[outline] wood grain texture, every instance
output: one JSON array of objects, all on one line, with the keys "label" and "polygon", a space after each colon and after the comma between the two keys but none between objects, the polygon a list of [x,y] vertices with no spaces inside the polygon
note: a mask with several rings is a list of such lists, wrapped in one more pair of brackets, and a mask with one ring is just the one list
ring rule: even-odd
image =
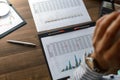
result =
[{"label": "wood grain texture", "polygon": [[[43,53],[41,49],[40,43],[38,39],[37,33],[33,19],[31,12],[29,7],[28,0],[9,0],[16,9],[25,20],[27,23],[26,25],[20,28],[12,33],[1,39],[0,40],[0,80],[50,80],[49,72],[47,66],[46,62],[45,61],[45,57],[44,59]],[[100,2],[96,0],[84,0],[86,6],[91,17],[93,21],[96,21],[98,18],[99,14],[99,10]],[[34,48],[23,46],[11,44],[6,42],[6,40],[10,40],[8,39],[13,39],[18,40],[32,42],[38,45],[37,46],[36,48]]]}]

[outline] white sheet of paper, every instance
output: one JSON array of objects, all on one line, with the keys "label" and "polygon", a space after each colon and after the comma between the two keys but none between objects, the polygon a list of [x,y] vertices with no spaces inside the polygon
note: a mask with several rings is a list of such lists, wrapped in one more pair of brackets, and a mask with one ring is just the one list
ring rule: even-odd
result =
[{"label": "white sheet of paper", "polygon": [[8,13],[9,14],[3,17],[0,17],[0,34],[2,34],[16,26],[22,22],[24,21],[20,18],[20,17],[10,5],[10,12]]},{"label": "white sheet of paper", "polygon": [[6,4],[8,0],[0,0],[0,2],[6,2]]},{"label": "white sheet of paper", "polygon": [[91,53],[93,51],[92,44],[92,38],[94,27],[89,27],[91,28],[88,28],[76,31],[66,33],[52,36],[45,37],[41,38],[41,39],[45,53],[47,59],[51,74],[52,74],[53,80],[56,80],[67,76],[71,76],[72,75],[74,70],[80,65],[82,58],[83,54],[86,53]]},{"label": "white sheet of paper", "polygon": [[36,27],[38,32],[54,29],[67,26],[71,25],[78,24],[86,22],[91,21],[91,19],[83,2],[83,0],[29,0],[29,3],[32,13],[35,23]]}]

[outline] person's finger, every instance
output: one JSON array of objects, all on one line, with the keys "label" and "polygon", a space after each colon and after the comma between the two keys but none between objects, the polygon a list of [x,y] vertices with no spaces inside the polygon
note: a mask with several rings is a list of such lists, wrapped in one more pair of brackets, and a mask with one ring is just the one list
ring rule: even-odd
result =
[{"label": "person's finger", "polygon": [[93,40],[94,41],[99,41],[104,34],[106,30],[113,21],[117,18],[120,13],[118,12],[114,12],[108,15],[107,16],[106,18],[101,21],[97,29],[95,34],[96,34]]},{"label": "person's finger", "polygon": [[[110,48],[108,52],[107,51],[105,55],[107,56],[104,56],[108,61],[111,60],[114,61],[115,59],[115,62],[118,61],[117,63],[119,63],[120,64],[119,58],[120,60],[120,38],[119,38],[114,45]],[[113,60],[113,59],[114,59],[114,60]]]},{"label": "person's finger", "polygon": [[[108,55],[108,56],[106,56],[107,61],[110,61],[110,66],[114,66],[111,68],[111,72],[116,72],[118,69],[120,69],[120,39],[116,41],[116,43],[111,48],[109,51],[106,55]],[[110,60],[111,60],[111,61]]]},{"label": "person's finger", "polygon": [[[99,47],[104,50],[110,48],[115,39],[115,38],[119,30],[120,30],[120,15],[117,17],[117,19],[112,22],[112,24],[107,29],[102,39],[101,39],[101,44],[104,44]],[[105,45],[104,45],[105,44]]]},{"label": "person's finger", "polygon": [[93,37],[94,38],[96,34],[98,27],[103,19],[106,19],[104,18],[108,15],[104,15],[104,16],[97,20],[94,32]]}]

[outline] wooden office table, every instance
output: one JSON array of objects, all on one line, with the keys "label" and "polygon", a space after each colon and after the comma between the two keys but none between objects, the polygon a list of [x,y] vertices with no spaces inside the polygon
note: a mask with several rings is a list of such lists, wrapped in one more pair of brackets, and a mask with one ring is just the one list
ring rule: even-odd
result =
[{"label": "wooden office table", "polygon": [[[9,0],[20,14],[26,21],[27,23],[26,25],[17,30],[5,37],[1,39],[0,40],[0,80],[50,80],[50,78],[46,63],[43,55],[39,41],[37,36],[37,32],[35,26],[29,6],[28,1],[29,0]],[[88,10],[91,17],[94,21],[98,19],[98,16],[100,3],[95,0],[84,0]],[[32,42],[38,45],[36,46],[38,47],[34,48],[24,46],[16,45],[7,43],[6,40],[10,40],[8,39],[13,39],[18,40]],[[99,1],[101,0],[98,0]]]}]

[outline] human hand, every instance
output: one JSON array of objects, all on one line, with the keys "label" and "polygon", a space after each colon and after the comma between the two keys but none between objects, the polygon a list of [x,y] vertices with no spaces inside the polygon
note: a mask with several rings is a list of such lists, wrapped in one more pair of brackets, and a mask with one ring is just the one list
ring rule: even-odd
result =
[{"label": "human hand", "polygon": [[100,68],[104,70],[110,70],[112,67],[116,72],[119,68],[120,70],[120,35],[119,38],[116,38],[116,36],[120,30],[120,12],[113,12],[113,13],[106,15],[101,18],[96,22],[96,26],[93,38],[93,42],[94,52],[95,53],[91,54],[91,58],[92,57],[96,60],[99,65]]}]

